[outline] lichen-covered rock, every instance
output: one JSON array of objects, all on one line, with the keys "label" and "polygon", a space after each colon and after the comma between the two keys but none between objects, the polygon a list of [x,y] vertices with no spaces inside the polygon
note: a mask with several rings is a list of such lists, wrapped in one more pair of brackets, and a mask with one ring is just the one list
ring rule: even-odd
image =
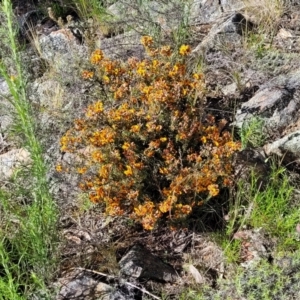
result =
[{"label": "lichen-covered rock", "polygon": [[129,28],[133,28],[140,33],[156,27],[156,30],[164,31],[166,33],[176,30],[182,21],[189,17],[189,4],[182,1],[134,1],[126,0],[124,1],[117,1],[107,9],[108,13],[112,16],[111,20],[111,24],[114,24],[125,31]]},{"label": "lichen-covered rock", "polygon": [[65,28],[52,32],[48,35],[42,35],[39,39],[39,50],[41,57],[47,61],[51,67],[52,71],[56,73],[59,78],[63,83],[70,84],[74,84],[74,80],[80,76],[81,69],[83,64],[88,60],[88,51],[87,46],[80,44],[79,40],[73,35],[72,30]]},{"label": "lichen-covered rock", "polygon": [[285,164],[293,163],[297,163],[297,165],[300,165],[300,130],[291,133],[287,135],[280,139],[276,140],[273,142],[265,145],[264,148],[266,154],[269,155],[274,154],[282,158],[282,159]]},{"label": "lichen-covered rock", "polygon": [[140,42],[141,36],[140,34],[134,31],[129,31],[131,32],[126,32],[110,38],[105,38],[101,40],[98,46],[104,52],[105,56],[114,59],[120,59],[125,60],[131,57],[136,57],[140,59],[144,59],[145,52],[144,48]]},{"label": "lichen-covered rock", "polygon": [[9,89],[7,84],[5,80],[1,78],[0,79],[0,98],[1,100],[1,96],[7,96],[11,93],[9,93]]},{"label": "lichen-covered rock", "polygon": [[5,180],[6,180],[12,176],[16,170],[22,166],[30,165],[31,161],[30,154],[26,149],[20,148],[22,149],[14,149],[0,155],[0,181]]},{"label": "lichen-covered rock", "polygon": [[252,265],[257,263],[263,259],[267,259],[270,255],[271,244],[264,232],[262,228],[250,230],[242,230],[238,231],[234,234],[233,238],[241,241],[240,261],[242,261],[241,266],[248,268]]},{"label": "lichen-covered rock", "polygon": [[240,128],[245,121],[255,116],[261,117],[266,120],[266,127],[272,130],[276,130],[277,132],[281,132],[292,122],[298,121],[298,112],[300,105],[300,96],[298,92],[300,85],[300,69],[297,69],[287,74],[278,76],[274,78],[260,87],[260,88],[250,100],[242,104],[241,108],[237,112],[235,125]]},{"label": "lichen-covered rock", "polygon": [[239,0],[221,0],[223,1],[215,0],[194,0],[191,5],[191,16],[190,16],[192,24],[209,23],[214,23],[217,19],[221,17],[224,12],[226,13],[234,11],[237,11],[244,6],[243,1]]},{"label": "lichen-covered rock", "polygon": [[88,274],[81,270],[76,270],[60,279],[56,285],[59,291],[55,299],[58,300],[67,300],[65,299],[72,300],[70,299],[77,300],[89,300],[98,299],[100,296],[102,300],[109,300],[111,299],[110,295],[113,289],[110,285],[104,283],[97,280],[92,277],[92,274]]},{"label": "lichen-covered rock", "polygon": [[7,84],[5,80],[1,78],[0,79],[0,134],[6,132],[13,122],[13,119],[11,114],[12,106],[6,98],[10,95],[9,89]]},{"label": "lichen-covered rock", "polygon": [[201,42],[193,51],[193,54],[196,55],[200,54],[203,52],[214,49],[219,47],[220,44],[240,44],[242,40],[242,33],[246,30],[247,26],[249,28],[252,26],[241,13],[234,13],[229,16],[222,17],[217,23],[216,21],[210,31]]}]

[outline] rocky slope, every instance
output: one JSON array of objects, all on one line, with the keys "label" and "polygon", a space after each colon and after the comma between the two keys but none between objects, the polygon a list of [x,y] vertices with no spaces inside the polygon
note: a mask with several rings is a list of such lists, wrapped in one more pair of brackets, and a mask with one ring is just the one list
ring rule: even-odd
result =
[{"label": "rocky slope", "polygon": [[[174,36],[182,38],[180,29],[186,32],[185,41],[193,46],[190,62],[191,66],[201,65],[208,89],[205,109],[219,118],[226,118],[236,131],[252,120],[259,120],[261,137],[259,144],[249,142],[246,149],[238,153],[235,164],[237,177],[249,178],[252,167],[263,180],[259,185],[267,184],[270,168],[266,161],[269,157],[278,156],[283,164],[298,175],[300,164],[300,91],[300,66],[299,62],[300,38],[299,31],[300,3],[292,0],[281,14],[276,15],[275,10],[267,12],[241,0],[196,0],[184,3],[176,0],[163,2],[150,1],[140,7],[135,1],[118,1],[107,8],[111,17],[101,26],[79,18],[74,12],[73,21],[65,19],[63,24],[43,13],[39,14],[35,2],[23,7],[19,3],[16,9],[23,39],[28,40],[23,55],[28,75],[28,94],[40,124],[39,136],[46,150],[45,156],[50,166],[49,178],[53,184],[53,192],[61,210],[60,230],[62,238],[59,277],[53,285],[58,292],[55,299],[160,299],[163,290],[171,299],[177,299],[187,286],[208,285],[216,288],[218,279],[230,276],[232,267],[225,259],[224,252],[208,232],[224,229],[227,215],[223,208],[202,214],[205,225],[194,222],[190,228],[174,232],[165,228],[159,228],[150,233],[142,231],[137,225],[128,225],[128,220],[104,217],[100,207],[89,204],[77,188],[76,176],[58,174],[54,167],[63,160],[70,161],[73,157],[60,152],[59,140],[75,116],[82,114],[86,106],[94,100],[100,88],[92,82],[82,80],[81,72],[87,66],[92,47],[99,47],[110,57],[124,59],[133,56],[140,58],[145,56],[140,40],[141,35],[153,30],[154,23],[164,44],[174,40]],[[13,121],[6,98],[0,96],[0,181],[7,180],[19,163],[31,163],[25,149],[18,149],[8,134]],[[245,271],[245,280],[255,272],[251,268],[253,261],[270,260],[276,243],[261,229],[250,228],[240,230],[234,237],[241,241],[242,249],[238,260]],[[0,95],[9,96],[5,82],[0,77]],[[223,287],[229,294],[221,296],[233,299],[246,299]],[[28,36],[28,24],[33,21],[34,40]],[[277,299],[296,299],[299,292],[296,287],[289,297]],[[297,263],[290,269],[295,271],[300,267]],[[268,18],[274,18],[272,26],[267,22]],[[214,299],[212,295],[208,293],[207,299]]]}]

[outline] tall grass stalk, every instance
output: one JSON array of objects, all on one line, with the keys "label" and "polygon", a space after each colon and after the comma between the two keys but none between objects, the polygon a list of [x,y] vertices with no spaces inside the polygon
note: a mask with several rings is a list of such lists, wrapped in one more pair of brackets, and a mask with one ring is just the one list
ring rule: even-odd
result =
[{"label": "tall grass stalk", "polygon": [[[11,60],[13,66],[8,66],[0,60],[0,74],[6,81],[11,95],[8,99],[14,108],[15,125],[24,142],[23,146],[29,151],[31,156],[30,177],[24,178],[23,187],[11,192],[0,191],[0,209],[6,220],[5,228],[1,223],[0,232],[0,272],[6,274],[0,278],[0,299],[19,299],[28,292],[44,286],[44,282],[49,275],[49,269],[53,264],[55,249],[56,224],[58,215],[56,206],[51,195],[47,179],[47,168],[43,156],[43,150],[40,143],[35,134],[37,128],[27,96],[26,87],[26,80],[23,71],[17,38],[17,30],[14,21],[11,0],[2,0],[1,11],[5,19],[5,24],[1,25],[5,27],[6,33],[5,43],[8,49]],[[22,206],[13,204],[17,193],[19,197],[26,191],[26,197],[30,196],[29,203]],[[18,218],[17,230],[15,224],[9,219],[12,214]],[[11,67],[15,70],[13,74],[9,71]],[[23,176],[21,171],[19,176]]]}]

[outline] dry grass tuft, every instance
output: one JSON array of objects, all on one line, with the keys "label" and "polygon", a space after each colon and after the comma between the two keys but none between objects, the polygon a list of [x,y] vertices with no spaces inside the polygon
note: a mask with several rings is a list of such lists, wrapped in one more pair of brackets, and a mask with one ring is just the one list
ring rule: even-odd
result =
[{"label": "dry grass tuft", "polygon": [[270,33],[275,32],[277,29],[280,21],[283,14],[288,11],[288,10],[291,5],[291,1],[283,0],[244,0],[244,10],[246,15],[265,32]]}]

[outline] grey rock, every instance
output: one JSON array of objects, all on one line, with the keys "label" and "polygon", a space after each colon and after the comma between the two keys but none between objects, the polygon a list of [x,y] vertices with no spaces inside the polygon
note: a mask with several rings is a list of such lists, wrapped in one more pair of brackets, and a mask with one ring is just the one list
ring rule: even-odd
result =
[{"label": "grey rock", "polygon": [[107,57],[114,59],[118,59],[125,60],[131,57],[136,57],[140,59],[144,58],[145,52],[144,48],[140,42],[141,35],[134,31],[130,31],[110,38],[106,38],[102,39],[100,44],[98,45]]},{"label": "grey rock", "polygon": [[254,117],[261,117],[264,121],[266,131],[272,133],[276,132],[279,136],[283,132],[287,126],[299,119],[300,97],[299,89],[300,87],[300,68],[287,74],[276,77],[262,86],[250,100],[242,104],[241,109],[238,110],[235,117],[235,121],[234,125],[239,128],[241,128],[244,122]]},{"label": "grey rock", "polygon": [[230,12],[242,10],[246,5],[244,0],[219,0],[221,6],[223,11],[226,12]]},{"label": "grey rock", "polygon": [[247,230],[243,230],[239,231],[234,234],[233,238],[238,240],[247,241],[249,245],[245,246],[244,244],[245,249],[243,249],[245,258],[241,257],[244,261],[241,266],[248,268],[255,264],[257,264],[260,260],[265,259],[270,255],[271,243],[268,239],[262,228]]},{"label": "grey rock", "polygon": [[152,28],[163,31],[167,33],[172,31],[178,27],[182,21],[183,21],[189,16],[189,8],[188,4],[181,1],[165,1],[161,2],[157,1],[135,1],[126,0],[122,1],[118,1],[109,7],[107,11],[112,17],[111,23],[122,27],[125,32],[129,28],[134,28],[138,32],[144,32]]},{"label": "grey rock", "polygon": [[300,117],[299,113],[300,105],[300,69],[298,68],[286,74],[280,75],[263,84],[253,97],[249,100],[241,105],[241,107],[236,113],[234,125],[239,128],[242,128],[243,124],[254,118],[259,117],[262,121],[262,131],[265,135],[268,142],[263,148],[268,157],[273,154],[282,158],[284,164],[300,164]]},{"label": "grey rock", "polygon": [[31,88],[37,96],[39,100],[39,105],[43,106],[41,107],[46,107],[50,110],[54,111],[62,108],[63,101],[64,95],[64,91],[62,86],[61,83],[54,79],[48,79],[44,78],[43,80],[37,80],[32,83]]},{"label": "grey rock", "polygon": [[174,282],[178,277],[176,272],[173,267],[165,263],[159,258],[151,254],[151,252],[147,249],[141,245],[138,244],[133,246],[127,254],[121,259],[119,263],[121,270],[122,274],[136,278],[143,279],[149,279],[166,282]]},{"label": "grey rock", "polygon": [[214,23],[226,13],[231,13],[235,11],[239,11],[240,9],[244,7],[244,1],[240,0],[194,0],[191,5],[191,24],[195,24]]},{"label": "grey rock", "polygon": [[82,45],[73,34],[70,29],[65,28],[52,32],[48,35],[42,35],[39,39],[39,43],[38,50],[42,58],[46,60],[50,65],[54,73],[59,74],[59,78],[62,82],[66,83],[73,84],[80,75],[79,73],[81,69],[83,64],[88,61],[89,56],[87,46]]},{"label": "grey rock", "polygon": [[16,170],[22,166],[28,166],[31,162],[30,154],[26,149],[20,148],[22,149],[14,149],[0,155],[0,181],[5,180],[6,180],[12,176]]},{"label": "grey rock", "polygon": [[110,297],[109,300],[133,300],[137,299],[137,292],[135,288],[126,282],[122,280],[121,279],[117,287],[110,293]]},{"label": "grey rock", "polygon": [[194,0],[192,4],[192,10],[191,18],[192,24],[210,23],[213,22],[222,15],[222,12],[219,0]]},{"label": "grey rock", "polygon": [[96,299],[107,300],[111,300],[110,295],[114,289],[110,285],[100,282],[93,278],[89,275],[82,271],[75,271],[58,280],[57,284],[59,291],[55,299],[58,300],[72,300],[70,299],[79,300],[92,300]]},{"label": "grey rock", "polygon": [[261,89],[247,102],[242,104],[241,109],[237,112],[235,125],[239,128],[241,128],[244,122],[251,119],[255,116],[267,120],[266,123],[269,128],[276,129],[281,129],[285,126],[291,121],[292,114],[296,107],[296,103],[292,99],[292,93],[284,88],[274,86],[269,88]]},{"label": "grey rock", "polygon": [[70,52],[72,48],[76,43],[76,39],[73,35],[70,30],[65,29],[61,29],[51,33],[50,35],[46,36],[42,36],[39,41],[40,43],[41,53],[43,58],[51,62],[54,62],[54,60],[57,54],[61,54],[62,55],[70,53]]},{"label": "grey rock", "polygon": [[265,145],[264,148],[265,153],[268,155],[274,154],[282,158],[284,163],[288,164],[289,163],[295,163],[300,164],[300,130],[291,133],[285,136],[284,137],[273,142]]},{"label": "grey rock", "polygon": [[238,88],[236,83],[234,82],[232,83],[227,85],[222,88],[222,92],[225,96],[234,95],[237,93]]},{"label": "grey rock", "polygon": [[10,102],[5,98],[10,96],[10,93],[9,88],[5,80],[1,78],[0,79],[0,134],[6,132],[13,122],[13,120],[11,112],[13,108]]},{"label": "grey rock", "polygon": [[0,78],[0,98],[1,100],[1,96],[6,96],[10,95],[9,88],[4,78]]},{"label": "grey rock", "polygon": [[209,50],[221,47],[225,44],[232,43],[236,44],[240,44],[242,40],[242,34],[245,29],[252,26],[241,13],[233,13],[228,16],[222,17],[219,22],[216,22],[213,26],[210,31],[201,42],[193,51],[193,55],[197,55]]}]

